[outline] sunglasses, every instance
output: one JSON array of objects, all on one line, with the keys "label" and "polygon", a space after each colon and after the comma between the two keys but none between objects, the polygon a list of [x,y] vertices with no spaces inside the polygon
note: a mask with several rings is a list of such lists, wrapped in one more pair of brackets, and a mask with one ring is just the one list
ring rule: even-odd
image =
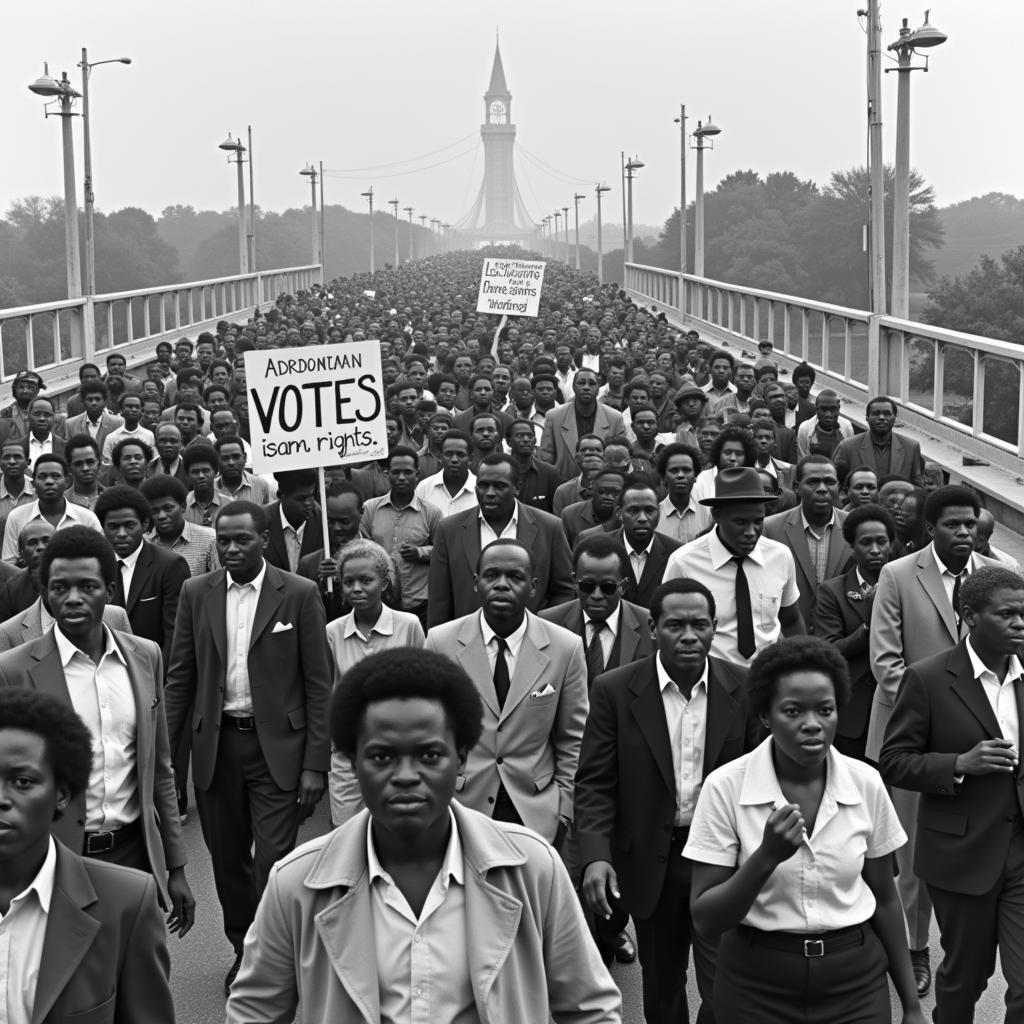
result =
[{"label": "sunglasses", "polygon": [[597,582],[586,580],[588,581],[577,581],[576,586],[580,593],[587,595],[593,594],[596,590],[600,589],[601,593],[606,596],[611,596],[616,593],[621,585],[621,581],[605,581]]}]

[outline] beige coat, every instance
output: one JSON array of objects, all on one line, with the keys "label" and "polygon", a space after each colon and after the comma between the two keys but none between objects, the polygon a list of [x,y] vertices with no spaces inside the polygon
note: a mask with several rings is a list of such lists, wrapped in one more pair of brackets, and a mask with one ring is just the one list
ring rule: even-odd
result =
[{"label": "beige coat", "polygon": [[[453,802],[465,864],[465,913],[470,974],[481,1024],[539,1024],[549,1020],[587,1024],[618,1024],[621,1020],[621,997],[589,934],[567,872],[553,849],[526,828],[497,822]],[[366,810],[335,831],[305,844],[274,866],[244,947],[243,961],[227,1006],[226,1024],[283,1024],[292,1020],[300,994],[305,1020],[338,1024],[376,1024],[381,1019],[366,857],[369,814]]]}]

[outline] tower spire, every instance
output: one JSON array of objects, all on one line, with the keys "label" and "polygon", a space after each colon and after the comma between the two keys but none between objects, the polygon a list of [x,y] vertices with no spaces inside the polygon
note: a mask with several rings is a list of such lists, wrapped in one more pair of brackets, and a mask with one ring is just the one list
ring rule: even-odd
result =
[{"label": "tower spire", "polygon": [[487,94],[508,95],[509,91],[506,83],[500,51],[500,46],[496,37],[496,44],[490,81]]}]

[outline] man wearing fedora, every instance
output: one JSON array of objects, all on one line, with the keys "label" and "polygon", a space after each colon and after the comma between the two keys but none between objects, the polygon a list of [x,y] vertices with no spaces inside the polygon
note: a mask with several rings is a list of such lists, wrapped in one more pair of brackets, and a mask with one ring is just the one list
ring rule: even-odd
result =
[{"label": "man wearing fedora", "polygon": [[678,390],[674,398],[674,402],[679,416],[679,421],[676,433],[676,440],[699,450],[699,440],[697,436],[697,426],[705,414],[708,398],[703,389],[692,383],[686,383]]},{"label": "man wearing fedora", "polygon": [[713,593],[717,609],[717,627],[710,654],[732,664],[746,665],[758,651],[774,643],[781,636],[805,635],[807,629],[798,605],[800,596],[793,553],[785,545],[762,536],[766,507],[774,498],[765,493],[756,469],[746,467],[720,470],[715,480],[715,495],[699,502],[710,507],[715,528],[675,551],[669,558],[663,579],[687,578],[699,580]]}]

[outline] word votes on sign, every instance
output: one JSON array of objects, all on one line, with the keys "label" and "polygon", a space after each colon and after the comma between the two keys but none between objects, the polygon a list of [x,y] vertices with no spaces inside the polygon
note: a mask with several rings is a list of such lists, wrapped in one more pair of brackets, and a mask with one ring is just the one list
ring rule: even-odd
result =
[{"label": "word votes on sign", "polygon": [[362,462],[383,457],[387,451],[384,393],[379,340],[327,346],[250,351],[245,354],[254,471],[260,473]]},{"label": "word votes on sign", "polygon": [[536,317],[542,289],[545,265],[543,261],[485,258],[476,308],[476,312]]}]

